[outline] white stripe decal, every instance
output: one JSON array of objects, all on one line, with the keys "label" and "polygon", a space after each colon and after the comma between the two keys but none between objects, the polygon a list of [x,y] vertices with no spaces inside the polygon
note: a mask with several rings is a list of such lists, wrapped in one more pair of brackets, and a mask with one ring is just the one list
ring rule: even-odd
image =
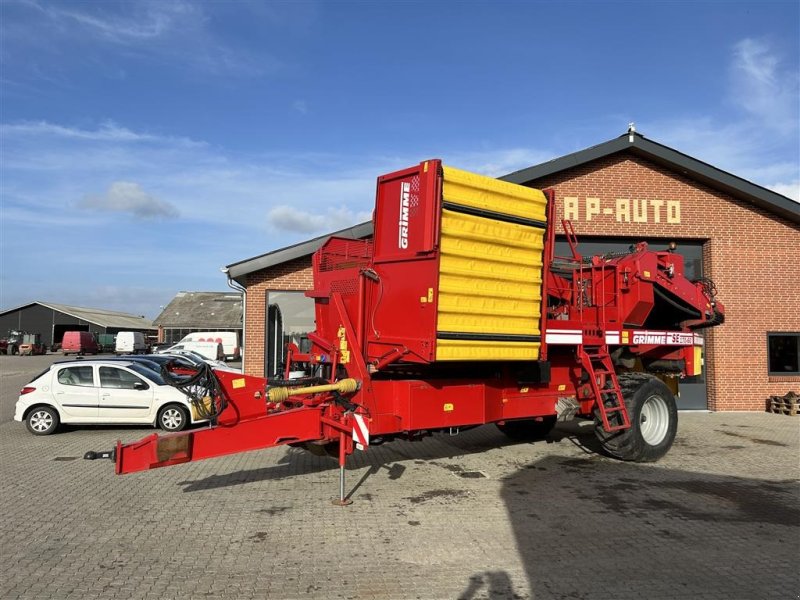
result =
[{"label": "white stripe decal", "polygon": [[545,339],[546,343],[551,344],[577,345],[582,344],[583,340],[582,333],[580,330],[548,329],[547,328]]},{"label": "white stripe decal", "polygon": [[[610,345],[633,344],[676,346],[704,345],[704,338],[698,334],[674,331],[627,330],[623,331],[606,331],[604,335],[605,344]],[[583,343],[582,331],[573,329],[547,329],[545,336],[546,343],[556,345],[579,345]]]},{"label": "white stripe decal", "polygon": [[353,439],[356,445],[359,450],[365,450],[369,445],[369,429],[363,415],[358,414],[354,414],[353,434]]}]

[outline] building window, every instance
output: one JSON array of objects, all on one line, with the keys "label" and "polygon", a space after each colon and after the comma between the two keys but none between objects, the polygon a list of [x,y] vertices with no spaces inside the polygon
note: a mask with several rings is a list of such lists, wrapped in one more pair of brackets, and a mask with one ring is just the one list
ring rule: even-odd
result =
[{"label": "building window", "polygon": [[307,352],[311,349],[307,334],[315,330],[314,301],[310,298],[306,297],[304,292],[269,291],[267,297],[267,327],[265,343],[265,372],[268,377],[272,377],[280,373],[283,367],[287,344],[292,343],[296,344],[301,352]]},{"label": "building window", "polygon": [[800,333],[782,333],[768,333],[768,369],[769,375],[800,375]]}]

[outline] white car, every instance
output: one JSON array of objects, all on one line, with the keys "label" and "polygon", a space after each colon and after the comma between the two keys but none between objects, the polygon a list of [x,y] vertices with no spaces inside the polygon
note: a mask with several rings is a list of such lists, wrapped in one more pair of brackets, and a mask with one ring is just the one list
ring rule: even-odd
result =
[{"label": "white car", "polygon": [[25,424],[33,435],[49,435],[61,424],[150,424],[171,432],[180,431],[193,421],[191,407],[186,396],[177,389],[165,383],[160,374],[145,366],[134,362],[91,360],[56,362],[22,388],[16,407],[14,419]]},{"label": "white car", "polygon": [[185,357],[195,362],[204,362],[214,368],[212,369],[232,372],[241,373],[241,369],[229,366],[225,362],[217,360],[209,359],[198,353],[191,350],[178,349],[171,351],[168,354],[166,351],[161,353],[170,356]]},{"label": "white car", "polygon": [[204,359],[216,360],[224,362],[225,355],[222,344],[217,342],[181,342],[167,348],[159,349],[158,354],[172,354],[181,351],[191,351],[201,355]]}]

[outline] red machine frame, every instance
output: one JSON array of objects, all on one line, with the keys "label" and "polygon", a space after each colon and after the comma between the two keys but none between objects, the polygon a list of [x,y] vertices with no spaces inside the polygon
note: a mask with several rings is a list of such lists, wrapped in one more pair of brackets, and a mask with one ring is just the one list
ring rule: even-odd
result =
[{"label": "red machine frame", "polygon": [[[700,367],[697,347],[702,341],[695,329],[722,323],[725,308],[715,300],[713,286],[707,281],[692,282],[685,277],[683,257],[671,251],[652,251],[643,242],[624,255],[581,257],[571,223],[561,221],[573,254],[568,257],[555,256],[555,195],[547,191],[547,223],[542,274],[541,345],[537,361],[439,364],[433,360],[429,341],[420,337],[412,345],[376,335],[375,314],[383,301],[383,319],[399,318],[403,309],[394,296],[389,299],[382,285],[382,260],[405,270],[404,278],[424,278],[424,261],[437,260],[437,212],[425,216],[426,227],[416,255],[408,260],[377,251],[383,240],[330,239],[313,257],[315,288],[307,293],[316,303],[317,330],[309,335],[312,351],[302,354],[295,345],[288,346],[284,377],[279,381],[216,370],[222,393],[214,400],[219,409],[210,427],[161,436],[154,434],[132,444],[118,443],[114,452],[88,453],[86,458],[113,457],[117,473],[127,473],[284,444],[308,444],[336,449],[341,469],[340,502],[345,502],[343,474],[346,458],[356,448],[397,437],[413,439],[438,430],[450,430],[491,423],[579,416],[597,419],[607,433],[627,430],[631,423],[616,375],[621,363],[632,365],[634,370],[657,370],[663,378],[697,374]],[[441,168],[438,161],[429,161],[432,173],[420,183],[421,194],[441,194]],[[380,177],[379,184],[422,172],[421,166]],[[290,372],[301,368],[314,375],[313,379],[290,380]]]}]

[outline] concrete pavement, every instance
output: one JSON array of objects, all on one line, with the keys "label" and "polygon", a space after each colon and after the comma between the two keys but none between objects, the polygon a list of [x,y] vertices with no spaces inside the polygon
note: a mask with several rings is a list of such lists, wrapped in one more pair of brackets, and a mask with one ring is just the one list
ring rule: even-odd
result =
[{"label": "concrete pavement", "polygon": [[512,444],[492,426],[415,442],[393,442],[351,457],[346,485],[355,503],[345,509],[329,503],[339,490],[337,462],[293,448],[277,448],[118,477],[109,461],[82,461],[84,451],[110,449],[117,439],[132,441],[154,432],[144,427],[75,427],[49,437],[32,437],[22,424],[10,421],[17,392],[45,357],[0,357],[0,598],[276,598],[428,599],[797,598],[800,590],[800,418],[762,413],[681,413],[677,442],[665,459],[653,465],[624,464],[595,454],[591,428],[573,424],[558,428],[546,443]]}]

